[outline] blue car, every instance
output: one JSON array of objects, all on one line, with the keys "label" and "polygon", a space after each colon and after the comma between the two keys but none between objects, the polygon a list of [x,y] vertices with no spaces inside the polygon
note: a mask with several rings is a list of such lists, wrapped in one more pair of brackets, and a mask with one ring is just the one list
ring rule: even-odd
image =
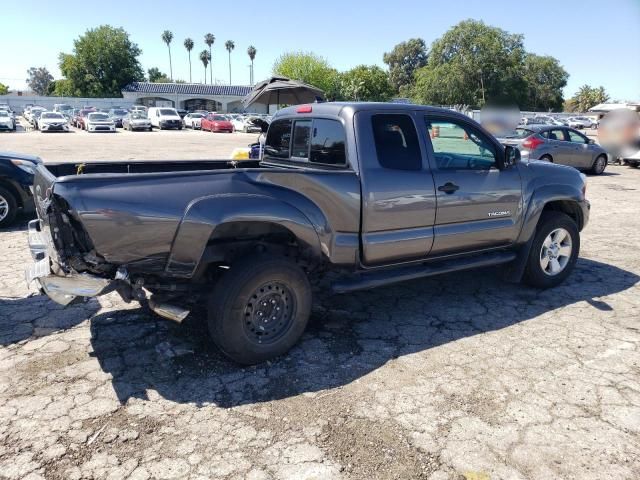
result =
[{"label": "blue car", "polygon": [[0,228],[9,226],[15,219],[19,212],[28,214],[34,212],[34,202],[31,187],[33,184],[34,175],[38,164],[42,163],[41,159],[35,156],[11,152],[0,152]]}]

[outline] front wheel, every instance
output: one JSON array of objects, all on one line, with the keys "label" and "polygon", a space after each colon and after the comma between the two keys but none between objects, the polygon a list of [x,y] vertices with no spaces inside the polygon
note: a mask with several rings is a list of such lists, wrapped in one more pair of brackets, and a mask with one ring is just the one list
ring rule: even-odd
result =
[{"label": "front wheel", "polygon": [[599,175],[601,174],[605,171],[607,164],[607,157],[604,155],[600,155],[600,156],[596,158],[592,167],[589,172],[595,175]]},{"label": "front wheel", "polygon": [[557,286],[569,276],[576,264],[580,248],[580,238],[578,229],[573,219],[561,212],[550,211],[543,213],[539,221],[527,264],[524,278],[526,283],[532,286],[545,289]]},{"label": "front wheel", "polygon": [[312,295],[309,281],[304,271],[294,262],[286,258],[259,255],[246,258],[233,265],[220,279],[209,300],[208,323],[210,333],[214,341],[226,356],[239,363],[249,365],[266,361],[285,353],[298,341],[305,329],[310,315]]},{"label": "front wheel", "polygon": [[17,202],[13,194],[9,191],[4,188],[0,187],[0,228],[8,226],[14,221],[17,214]]}]

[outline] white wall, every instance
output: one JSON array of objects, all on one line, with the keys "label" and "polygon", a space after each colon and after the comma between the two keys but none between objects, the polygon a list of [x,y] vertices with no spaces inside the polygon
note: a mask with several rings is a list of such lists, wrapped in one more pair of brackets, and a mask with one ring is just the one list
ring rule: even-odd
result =
[{"label": "white wall", "polygon": [[6,103],[16,112],[21,113],[26,104],[32,104],[44,107],[49,109],[53,109],[54,104],[68,104],[75,108],[80,108],[86,106],[93,106],[97,108],[110,108],[117,107],[129,108],[134,104],[130,100],[119,98],[87,98],[65,97],[35,96],[0,95],[0,103]]}]

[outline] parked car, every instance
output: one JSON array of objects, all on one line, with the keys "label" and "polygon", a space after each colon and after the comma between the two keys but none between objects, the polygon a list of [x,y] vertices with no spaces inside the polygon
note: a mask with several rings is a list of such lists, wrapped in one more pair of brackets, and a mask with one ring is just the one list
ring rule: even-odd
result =
[{"label": "parked car", "polygon": [[174,108],[166,107],[150,107],[148,113],[148,118],[150,119],[152,126],[161,129],[159,130],[168,129],[175,129],[182,130],[183,126],[182,120]]},{"label": "parked car", "polygon": [[521,151],[524,158],[542,160],[570,166],[580,170],[588,171],[596,175],[602,174],[606,168],[608,161],[608,155],[605,149],[574,129],[562,126],[540,125],[529,125],[525,127],[519,127],[512,133],[499,139],[503,144],[518,147]]},{"label": "parked car", "polygon": [[16,123],[13,117],[9,113],[8,111],[4,110],[0,110],[0,130],[15,131],[16,129]]},{"label": "parked car", "polygon": [[228,120],[221,114],[210,114],[205,117],[201,119],[201,128],[203,131],[218,132],[222,132],[233,133],[234,129],[232,123]]},{"label": "parked car", "polygon": [[86,122],[87,116],[91,113],[95,112],[95,109],[91,107],[92,108],[85,108],[80,110],[74,118],[73,123],[75,127],[86,131]]},{"label": "parked car", "polygon": [[33,184],[34,175],[37,165],[42,162],[38,157],[10,152],[0,152],[0,228],[10,226],[20,212],[28,214],[34,212],[34,206],[33,197],[30,189]]},{"label": "parked car", "polygon": [[144,300],[158,314],[180,323],[188,314],[187,301],[208,305],[208,327],[214,342],[232,359],[245,365],[261,362],[287,352],[304,333],[312,305],[312,283],[342,293],[490,265],[504,265],[506,279],[526,282],[538,288],[556,287],[570,275],[578,259],[581,231],[588,222],[590,206],[585,196],[585,178],[577,170],[546,162],[519,162],[519,149],[503,145],[469,117],[449,110],[415,105],[368,103],[324,103],[283,108],[275,115],[268,131],[263,161],[233,161],[89,162],[79,176],[73,163],[38,165],[34,188],[45,196],[36,204],[39,219],[30,223],[28,239],[35,262],[27,270],[27,278],[58,303],[69,304],[79,297],[91,297],[116,290],[127,301]]},{"label": "parked car", "polygon": [[66,116],[70,116],[71,115],[73,111],[73,107],[71,105],[67,104],[55,104],[54,103],[53,112],[57,112],[61,113]]},{"label": "parked car", "polygon": [[88,133],[93,132],[115,132],[116,130],[115,123],[111,117],[107,113],[101,112],[90,112],[85,118],[85,129]]},{"label": "parked car", "polygon": [[572,128],[579,129],[589,128],[593,128],[593,121],[587,117],[583,117],[577,116],[579,117],[570,117],[566,119],[567,125]]},{"label": "parked car", "polygon": [[128,111],[124,109],[116,109],[114,108],[109,110],[109,114],[110,118],[114,121],[116,128],[123,128],[123,119],[128,113]]},{"label": "parked car", "polygon": [[31,116],[31,120],[30,122],[35,129],[39,129],[39,120],[42,114],[46,112],[46,110],[34,109],[32,109]]},{"label": "parked car", "polygon": [[188,113],[183,119],[184,128],[201,129],[201,120],[205,115],[198,113]]},{"label": "parked car", "polygon": [[177,112],[179,116],[183,119],[188,114],[187,110],[181,109],[176,109]]},{"label": "parked car", "polygon": [[148,111],[148,109],[146,106],[140,105],[135,105],[131,107],[130,112],[141,112],[145,114],[146,115]]},{"label": "parked car", "polygon": [[62,113],[56,112],[43,112],[40,116],[38,123],[38,129],[42,132],[51,132],[56,131],[69,132],[69,125],[66,117]]},{"label": "parked car", "polygon": [[152,131],[152,125],[145,112],[139,111],[135,111],[127,114],[122,120],[123,124],[123,128],[130,131],[139,130],[143,130]]}]

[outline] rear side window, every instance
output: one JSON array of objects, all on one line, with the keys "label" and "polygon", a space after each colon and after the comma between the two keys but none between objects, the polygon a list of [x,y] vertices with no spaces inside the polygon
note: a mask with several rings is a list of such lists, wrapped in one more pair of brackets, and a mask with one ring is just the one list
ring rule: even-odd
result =
[{"label": "rear side window", "polygon": [[311,142],[310,157],[310,162],[329,165],[341,166],[346,164],[346,159],[345,148],[346,140],[344,127],[339,121],[324,119],[316,119],[313,123],[313,133]]},{"label": "rear side window", "polygon": [[309,156],[309,148],[312,120],[298,120],[294,122],[293,139],[293,143],[291,155],[292,159],[308,160]]},{"label": "rear side window", "polygon": [[290,154],[291,133],[292,121],[290,120],[279,120],[272,123],[269,128],[265,144],[264,155],[265,159],[271,158],[278,159],[288,159]]},{"label": "rear side window", "polygon": [[420,170],[422,166],[422,158],[415,126],[410,116],[401,114],[377,114],[372,116],[372,125],[376,150],[379,163],[383,168],[401,170]]}]

